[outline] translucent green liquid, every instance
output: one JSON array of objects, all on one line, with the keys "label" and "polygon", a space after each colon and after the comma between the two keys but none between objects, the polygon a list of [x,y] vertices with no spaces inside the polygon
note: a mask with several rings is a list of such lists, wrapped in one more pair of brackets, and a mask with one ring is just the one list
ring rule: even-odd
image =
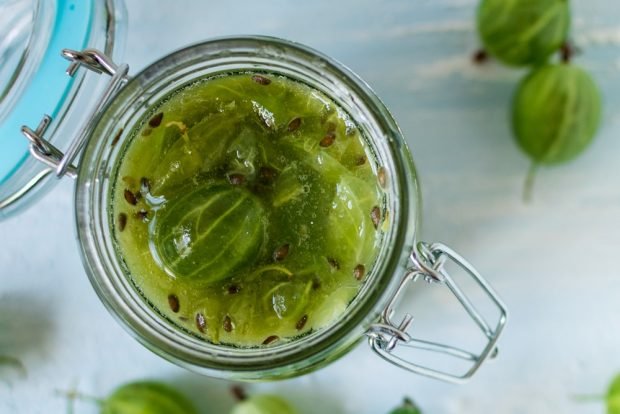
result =
[{"label": "translucent green liquid", "polygon": [[360,289],[375,260],[380,238],[382,194],[373,161],[357,128],[331,99],[310,87],[281,76],[245,73],[205,79],[174,92],[152,111],[141,125],[136,126],[114,173],[111,211],[117,248],[136,287],[154,308],[178,325],[211,342],[242,346],[271,346],[329,325],[341,316]]}]

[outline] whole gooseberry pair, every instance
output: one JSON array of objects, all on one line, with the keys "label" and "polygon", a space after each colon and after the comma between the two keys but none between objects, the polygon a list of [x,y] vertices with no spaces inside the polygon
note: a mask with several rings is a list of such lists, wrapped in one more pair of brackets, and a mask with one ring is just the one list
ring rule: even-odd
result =
[{"label": "whole gooseberry pair", "polygon": [[[535,170],[540,165],[550,165],[566,162],[578,156],[591,142],[599,126],[601,115],[601,97],[597,85],[585,70],[570,64],[570,54],[565,47],[570,25],[569,0],[482,0],[478,10],[477,22],[478,30],[486,52],[505,64],[513,66],[532,66],[530,73],[519,83],[512,105],[512,121],[513,131],[519,145],[534,162],[526,186],[526,194],[530,191]],[[550,56],[564,47],[563,62],[550,63]]]},{"label": "whole gooseberry pair", "polygon": [[[166,383],[154,381],[136,381],[119,386],[107,397],[102,399],[84,396],[74,392],[67,394],[71,399],[84,398],[95,401],[100,407],[100,414],[199,414],[190,400],[183,394]],[[244,395],[232,410],[230,414],[297,414],[296,410],[285,400],[277,396],[265,394],[261,395],[255,395],[248,398]]]}]

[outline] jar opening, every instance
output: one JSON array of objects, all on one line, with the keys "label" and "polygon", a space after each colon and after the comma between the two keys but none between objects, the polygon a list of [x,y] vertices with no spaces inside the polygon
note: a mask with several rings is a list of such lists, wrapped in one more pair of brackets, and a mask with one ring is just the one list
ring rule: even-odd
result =
[{"label": "jar opening", "polygon": [[[92,135],[81,164],[76,195],[78,230],[87,269],[93,285],[104,302],[138,339],[155,352],[184,366],[214,375],[243,379],[280,378],[299,374],[315,368],[341,355],[360,339],[368,325],[376,319],[392,285],[392,275],[405,264],[415,228],[417,193],[414,170],[404,141],[395,123],[383,105],[369,88],[346,68],[313,50],[278,39],[257,37],[219,39],[190,47],[163,58],[135,77],[119,94],[102,115]],[[336,323],[285,344],[268,348],[249,349],[218,346],[199,339],[173,326],[147,304],[128,278],[114,245],[112,230],[114,224],[108,210],[110,206],[111,180],[117,160],[121,157],[133,126],[152,115],[152,107],[172,91],[186,84],[216,74],[240,71],[276,73],[304,83],[324,93],[343,107],[361,128],[387,189],[383,207],[387,223],[378,259],[361,290]]]}]

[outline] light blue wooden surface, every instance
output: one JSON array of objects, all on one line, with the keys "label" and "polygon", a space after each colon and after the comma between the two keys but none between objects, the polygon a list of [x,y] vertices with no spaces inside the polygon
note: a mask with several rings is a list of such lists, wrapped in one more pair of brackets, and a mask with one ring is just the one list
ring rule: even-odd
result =
[{"label": "light blue wooden surface", "polygon": [[[306,43],[342,61],[369,82],[394,113],[409,141],[422,181],[425,208],[423,239],[445,241],[468,257],[501,293],[513,313],[496,363],[486,366],[468,386],[453,386],[413,376],[381,362],[363,343],[345,358],[314,374],[284,382],[250,385],[250,392],[271,391],[289,396],[303,413],[384,414],[405,395],[415,398],[427,414],[488,413],[604,413],[603,405],[577,403],[573,395],[602,393],[613,374],[620,371],[620,29],[620,3],[616,0],[574,0],[574,36],[583,50],[576,63],[591,69],[602,89],[606,103],[603,126],[593,146],[580,159],[569,165],[540,171],[532,204],[521,202],[522,183],[529,163],[512,142],[507,118],[508,103],[520,73],[492,65],[472,67],[468,57],[478,47],[473,24],[475,0],[338,1],[267,1],[203,2],[183,0],[143,2],[128,0],[129,24],[126,59],[134,71],[166,53],[184,45],[215,36],[244,33],[272,34]],[[0,224],[0,349],[23,359],[29,372],[26,380],[9,375],[9,382],[0,382],[0,413],[64,413],[65,401],[54,392],[76,386],[85,393],[103,395],[122,382],[144,377],[165,379],[187,388],[201,407],[225,414],[232,403],[226,383],[196,376],[159,359],[130,338],[104,309],[88,283],[79,258],[73,222],[72,182],[66,181],[28,212]],[[418,313],[419,324],[433,333],[434,327],[462,332],[434,292],[416,294],[416,308],[433,310]],[[93,405],[79,404],[79,413],[97,412]]]}]

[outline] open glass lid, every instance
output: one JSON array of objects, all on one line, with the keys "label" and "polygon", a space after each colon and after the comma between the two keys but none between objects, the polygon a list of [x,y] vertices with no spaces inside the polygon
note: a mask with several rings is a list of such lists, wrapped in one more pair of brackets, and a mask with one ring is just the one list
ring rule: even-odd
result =
[{"label": "open glass lid", "polygon": [[[0,219],[23,209],[25,204],[43,193],[42,188],[49,188],[50,178],[55,176],[53,169],[42,164],[32,157],[28,141],[21,131],[24,125],[36,130],[46,129],[46,138],[57,148],[70,141],[93,105],[92,98],[106,81],[94,76],[86,76],[84,71],[72,71],[68,69],[70,64],[61,54],[62,49],[82,50],[88,48],[98,48],[118,59],[120,46],[119,37],[124,36],[124,5],[118,0],[0,0]],[[89,93],[78,93],[84,89]]]}]

